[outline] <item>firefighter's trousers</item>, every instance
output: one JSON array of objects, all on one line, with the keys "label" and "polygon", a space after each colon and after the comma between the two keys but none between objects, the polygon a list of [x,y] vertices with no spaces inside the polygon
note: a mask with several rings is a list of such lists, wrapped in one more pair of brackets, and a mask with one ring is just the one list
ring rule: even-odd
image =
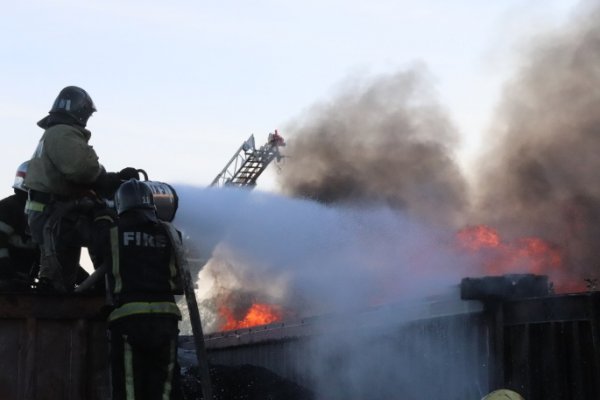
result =
[{"label": "firefighter's trousers", "polygon": [[[44,233],[48,228],[48,223],[54,215],[56,205],[52,204],[47,204],[42,211],[28,210],[28,222],[33,240],[40,245],[41,256],[40,263],[40,269],[38,277],[47,279],[55,284],[55,287],[67,291],[72,290],[81,253],[81,240],[77,237],[78,233],[73,229],[62,229],[62,234],[54,233],[51,239]],[[53,243],[49,243],[50,239]]]},{"label": "firefighter's trousers", "polygon": [[111,371],[113,400],[161,400],[165,399],[183,400],[179,365],[177,361],[177,353],[178,321],[175,316],[138,314],[133,316],[125,317],[110,323],[109,327]]},{"label": "firefighter's trousers", "polygon": [[90,229],[89,219],[80,209],[76,208],[77,203],[73,201],[67,202],[53,202],[45,204],[34,201],[29,201],[27,206],[28,222],[33,241],[40,245],[41,257],[38,277],[46,279],[54,284],[55,289],[68,292],[72,291],[74,284],[85,278],[81,273],[79,263],[82,246],[86,246],[89,241]]}]

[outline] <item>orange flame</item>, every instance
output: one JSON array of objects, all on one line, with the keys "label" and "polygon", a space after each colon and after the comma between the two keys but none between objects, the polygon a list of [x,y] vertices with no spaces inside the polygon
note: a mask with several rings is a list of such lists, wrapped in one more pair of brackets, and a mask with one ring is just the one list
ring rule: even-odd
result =
[{"label": "orange flame", "polygon": [[460,244],[466,249],[474,251],[487,247],[498,247],[500,244],[500,235],[493,229],[483,225],[473,226],[464,228],[457,233]]},{"label": "orange flame", "polygon": [[556,246],[539,238],[532,237],[524,238],[511,242],[503,241],[497,231],[490,227],[479,225],[464,228],[457,232],[458,241],[461,248],[482,257],[486,274],[497,275],[516,273],[529,273],[541,275],[548,275],[551,280],[560,279],[554,282],[556,292],[578,291],[585,290],[585,284],[576,283],[574,278],[569,276],[564,264],[562,251]]},{"label": "orange flame", "polygon": [[220,307],[219,311],[225,322],[221,328],[221,330],[230,330],[250,327],[272,323],[278,321],[282,318],[282,312],[277,306],[273,305],[258,303],[254,303],[246,312],[246,313],[242,319],[236,319],[233,312],[225,306]]}]

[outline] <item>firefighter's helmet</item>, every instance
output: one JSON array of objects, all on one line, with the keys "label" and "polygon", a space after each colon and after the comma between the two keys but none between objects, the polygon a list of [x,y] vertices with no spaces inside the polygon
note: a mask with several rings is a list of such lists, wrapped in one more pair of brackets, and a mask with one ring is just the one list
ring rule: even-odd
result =
[{"label": "firefighter's helmet", "polygon": [[92,113],[97,111],[97,110],[90,96],[84,89],[74,86],[68,86],[61,90],[52,107],[49,113],[63,114],[74,118],[77,123],[82,126],[86,126],[88,120]]},{"label": "firefighter's helmet", "polygon": [[511,390],[505,389],[499,389],[501,390],[496,390],[490,393],[481,399],[482,400],[525,400],[522,396],[515,392]]},{"label": "firefighter's helmet", "polygon": [[155,214],[156,210],[152,191],[148,185],[141,181],[135,179],[131,179],[121,184],[114,196],[115,207],[118,215],[130,210],[135,209],[150,211]]},{"label": "firefighter's helmet", "polygon": [[27,188],[25,187],[24,182],[26,176],[29,163],[29,161],[27,161],[20,164],[16,172],[14,182],[12,187],[16,190],[24,191],[27,192]]}]

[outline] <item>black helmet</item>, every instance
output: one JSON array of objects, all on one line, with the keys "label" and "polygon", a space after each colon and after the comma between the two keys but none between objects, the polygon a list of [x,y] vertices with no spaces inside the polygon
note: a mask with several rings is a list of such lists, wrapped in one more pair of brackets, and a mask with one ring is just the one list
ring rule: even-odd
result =
[{"label": "black helmet", "polygon": [[81,88],[74,86],[68,86],[61,90],[52,107],[49,113],[62,114],[74,118],[77,123],[83,126],[87,125],[87,121],[93,112],[97,111],[95,106],[91,98],[87,92]]},{"label": "black helmet", "polygon": [[122,184],[116,192],[114,198],[115,205],[118,215],[120,215],[125,212],[132,209],[151,210],[154,214],[156,210],[152,190],[144,182],[134,179],[130,179]]}]

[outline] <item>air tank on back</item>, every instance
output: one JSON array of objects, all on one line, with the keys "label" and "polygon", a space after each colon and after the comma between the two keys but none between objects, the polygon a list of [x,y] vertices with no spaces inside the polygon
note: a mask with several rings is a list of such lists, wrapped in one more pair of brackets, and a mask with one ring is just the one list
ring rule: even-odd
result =
[{"label": "air tank on back", "polygon": [[147,180],[143,182],[151,189],[153,196],[158,218],[164,221],[170,222],[174,219],[178,206],[178,197],[176,192],[172,186],[166,183]]},{"label": "air tank on back", "polygon": [[[143,176],[143,182],[150,188],[152,192],[158,218],[167,222],[172,222],[175,217],[178,206],[178,197],[174,188],[170,185],[166,183],[148,180],[148,175],[146,171],[142,169],[137,169],[137,172]],[[112,206],[112,200],[108,202]]]}]

